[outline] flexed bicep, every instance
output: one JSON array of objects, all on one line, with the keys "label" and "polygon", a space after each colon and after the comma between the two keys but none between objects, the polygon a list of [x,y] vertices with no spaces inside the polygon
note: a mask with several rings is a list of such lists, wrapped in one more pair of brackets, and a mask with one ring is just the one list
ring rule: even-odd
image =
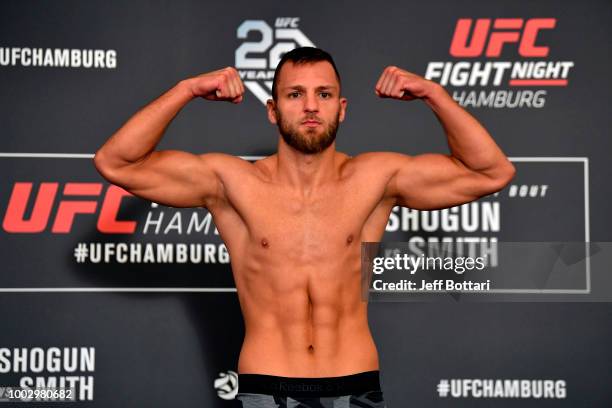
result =
[{"label": "flexed bicep", "polygon": [[215,154],[197,155],[181,151],[169,150],[159,151],[155,150],[170,123],[182,108],[196,96],[209,100],[239,103],[243,100],[244,87],[235,68],[229,67],[183,80],[135,114],[99,148],[94,157],[94,163],[96,168],[104,178],[138,196],[163,204],[176,207],[210,206],[222,191],[218,169],[226,168],[221,163],[231,160],[228,155]]},{"label": "flexed bicep", "polygon": [[398,205],[421,210],[430,210],[446,208],[470,202],[503,188],[504,184],[482,172],[477,172],[470,169],[453,156],[440,154],[424,154],[416,156],[409,156],[398,154],[393,157],[391,165],[395,166],[395,172],[389,183],[388,190],[390,194],[396,197]]},{"label": "flexed bicep", "polygon": [[222,194],[222,190],[219,175],[216,169],[228,160],[223,154],[209,154],[197,155],[181,151],[167,150],[153,152],[143,160],[108,170],[102,166],[101,174],[108,180],[137,196],[164,205],[175,207],[207,207]]}]

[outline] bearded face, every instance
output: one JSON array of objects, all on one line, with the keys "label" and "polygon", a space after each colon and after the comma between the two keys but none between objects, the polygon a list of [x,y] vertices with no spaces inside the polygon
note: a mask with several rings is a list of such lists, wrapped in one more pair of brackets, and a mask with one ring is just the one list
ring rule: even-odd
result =
[{"label": "bearded face", "polygon": [[340,85],[339,80],[332,65],[326,61],[310,63],[296,64],[289,62],[284,65],[278,75],[278,84],[274,100],[270,99],[267,103],[267,111],[269,120],[278,126],[279,132],[285,144],[303,154],[317,154],[326,150],[334,143],[339,125],[344,119],[346,108],[346,99],[340,95]]},{"label": "bearded face", "polygon": [[339,124],[339,110],[331,121],[326,122],[314,114],[308,114],[296,122],[292,122],[285,118],[280,111],[276,107],[277,124],[281,135],[284,141],[290,146],[300,152],[306,154],[316,154],[325,150],[334,142]]}]

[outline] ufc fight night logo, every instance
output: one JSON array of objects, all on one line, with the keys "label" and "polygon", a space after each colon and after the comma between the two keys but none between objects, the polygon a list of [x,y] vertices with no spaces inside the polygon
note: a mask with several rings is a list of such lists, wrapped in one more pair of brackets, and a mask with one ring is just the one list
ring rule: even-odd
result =
[{"label": "ufc fight night logo", "polygon": [[[305,46],[315,46],[302,32],[298,27],[299,17],[279,17],[275,20],[273,29],[265,20],[246,20],[237,28],[237,38],[245,41],[235,51],[235,65],[245,86],[265,105],[266,101],[271,98],[272,81],[274,76],[274,71],[283,55],[295,48]],[[249,39],[257,39],[250,42]]]},{"label": "ufc fight night logo", "polygon": [[[452,96],[461,106],[499,108],[542,108],[546,103],[547,90],[551,87],[564,87],[568,85],[569,74],[574,65],[574,61],[555,61],[544,59],[550,55],[550,44],[545,43],[543,39],[548,33],[557,28],[557,18],[499,18],[495,19],[483,18],[476,19],[462,18],[457,21],[450,43],[449,53],[451,57],[461,59],[453,61],[433,61],[428,64],[425,75],[427,79],[438,81],[442,86],[454,88],[494,87],[490,90],[454,90]],[[500,56],[515,54],[518,60],[511,61],[505,60],[499,61]],[[498,89],[504,86],[508,89]]]}]

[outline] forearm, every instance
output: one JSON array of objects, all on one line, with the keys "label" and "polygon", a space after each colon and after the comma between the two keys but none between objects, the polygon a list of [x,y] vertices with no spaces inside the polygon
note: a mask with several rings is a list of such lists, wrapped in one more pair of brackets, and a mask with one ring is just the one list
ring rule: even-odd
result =
[{"label": "forearm", "polygon": [[161,139],[168,125],[178,113],[193,97],[188,84],[189,79],[180,82],[161,96],[133,115],[98,151],[95,158],[96,164],[114,167],[137,162],[147,157],[155,148]]},{"label": "forearm", "polygon": [[430,95],[424,99],[436,115],[447,136],[448,143],[452,156],[459,160],[467,167],[472,170],[494,176],[504,172],[513,172],[513,167],[505,155],[484,127],[470,114],[454,101],[448,93],[441,86],[436,85]]}]

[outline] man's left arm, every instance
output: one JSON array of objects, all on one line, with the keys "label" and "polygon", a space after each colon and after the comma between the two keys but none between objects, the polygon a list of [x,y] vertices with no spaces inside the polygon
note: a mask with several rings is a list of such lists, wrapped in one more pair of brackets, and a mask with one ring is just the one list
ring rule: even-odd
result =
[{"label": "man's left arm", "polygon": [[387,67],[375,87],[376,94],[381,97],[405,100],[421,99],[431,108],[441,124],[446,134],[451,154],[424,154],[416,156],[409,156],[398,154],[385,158],[394,169],[387,188],[388,193],[397,197],[397,204],[417,209],[435,209],[444,208],[472,201],[500,190],[507,185],[515,174],[514,167],[484,127],[471,115],[454,101],[441,85],[396,67]]}]

